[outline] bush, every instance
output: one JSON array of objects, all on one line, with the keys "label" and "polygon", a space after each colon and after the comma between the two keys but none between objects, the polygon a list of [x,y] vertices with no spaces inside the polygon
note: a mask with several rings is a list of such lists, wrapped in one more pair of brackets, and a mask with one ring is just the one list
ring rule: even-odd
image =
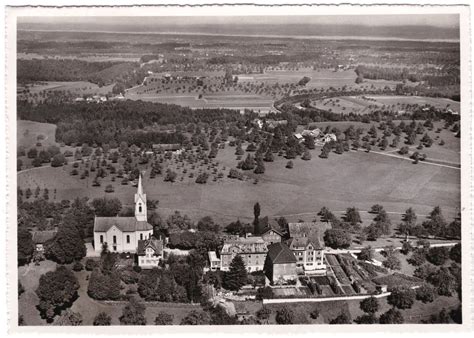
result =
[{"label": "bush", "polygon": [[86,261],[85,268],[87,271],[91,271],[95,269],[98,266],[98,262],[94,261],[96,260],[91,259],[87,259]]},{"label": "bush", "polygon": [[380,316],[379,321],[380,324],[402,324],[404,323],[404,319],[402,313],[398,310],[394,308],[392,308]]},{"label": "bush", "polygon": [[73,265],[73,270],[77,272],[82,271],[84,267],[82,263],[78,261]]},{"label": "bush", "polygon": [[435,295],[435,290],[432,286],[425,284],[416,289],[416,299],[421,301],[424,303],[428,303],[433,302]]},{"label": "bush", "polygon": [[285,325],[288,324],[293,324],[295,320],[295,315],[293,311],[289,307],[285,306],[282,307],[282,308],[277,311],[275,319],[278,325],[279,324]]},{"label": "bush", "polygon": [[107,326],[111,325],[111,317],[104,312],[100,312],[94,319],[93,324],[95,326]]},{"label": "bush", "polygon": [[319,310],[317,307],[313,309],[310,313],[310,317],[313,319],[317,319],[319,316]]},{"label": "bush", "polygon": [[433,247],[428,250],[428,251],[426,255],[427,260],[433,264],[439,266],[444,264],[449,257],[449,249],[445,247]]},{"label": "bush", "polygon": [[334,249],[343,248],[348,248],[350,245],[352,241],[350,234],[349,234],[345,231],[341,229],[327,229],[324,235],[324,241],[326,245]]},{"label": "bush", "polygon": [[457,263],[461,263],[461,252],[462,252],[460,243],[457,244],[451,248],[449,255],[451,259]]},{"label": "bush", "polygon": [[172,325],[173,323],[174,316],[165,312],[159,312],[156,317],[155,320],[155,325]]},{"label": "bush", "polygon": [[415,291],[409,288],[399,287],[398,287],[391,290],[391,294],[388,296],[387,301],[389,304],[400,309],[407,309],[411,308],[415,300]]}]

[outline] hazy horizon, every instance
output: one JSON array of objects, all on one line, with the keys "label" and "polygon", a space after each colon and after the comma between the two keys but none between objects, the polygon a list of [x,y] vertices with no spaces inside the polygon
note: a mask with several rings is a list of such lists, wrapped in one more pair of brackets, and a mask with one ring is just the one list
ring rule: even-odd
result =
[{"label": "hazy horizon", "polygon": [[459,15],[434,14],[436,15],[369,15],[279,16],[238,16],[162,17],[158,16],[150,17],[100,17],[18,17],[18,30],[46,30],[98,32],[135,33],[153,33],[157,34],[170,33],[224,35],[276,35],[302,37],[332,37],[342,36],[434,40],[459,40]]}]

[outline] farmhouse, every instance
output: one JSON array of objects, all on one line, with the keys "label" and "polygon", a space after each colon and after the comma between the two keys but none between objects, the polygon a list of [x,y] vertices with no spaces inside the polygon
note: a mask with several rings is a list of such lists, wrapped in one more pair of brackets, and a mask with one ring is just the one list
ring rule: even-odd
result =
[{"label": "farmhouse", "polygon": [[179,144],[153,144],[152,147],[153,151],[157,153],[160,153],[170,151],[175,153],[179,155],[182,151],[183,147]]},{"label": "farmhouse", "polygon": [[264,272],[266,276],[272,283],[277,284],[285,281],[297,279],[296,267],[297,261],[292,251],[283,243],[275,243],[268,246],[268,253],[265,261],[264,268]]},{"label": "farmhouse", "polygon": [[265,228],[261,234],[262,239],[268,244],[278,243],[282,241],[283,235],[279,230],[275,229],[272,227],[268,227],[266,230]]},{"label": "farmhouse", "polygon": [[242,237],[235,239],[229,239],[225,241],[218,258],[215,251],[208,252],[208,256],[210,261],[210,270],[217,270],[228,271],[231,262],[236,255],[240,255],[242,258],[248,271],[250,272],[263,270],[265,259],[267,252],[267,244],[262,237],[254,236],[246,238]]},{"label": "farmhouse", "polygon": [[288,223],[290,238],[284,242],[293,253],[297,260],[296,265],[297,269],[307,274],[318,273],[326,273],[326,266],[324,263],[324,247],[321,242],[320,235],[320,228],[326,227],[317,222],[302,222],[300,223]]},{"label": "farmhouse", "polygon": [[270,120],[266,120],[266,125],[267,123],[268,128],[273,129],[280,125],[287,125],[288,123],[288,121],[286,120],[274,120],[268,119]]},{"label": "farmhouse", "polygon": [[153,237],[149,239],[143,240],[139,240],[138,243],[137,253],[138,259],[138,264],[141,268],[146,269],[157,267],[163,258],[163,242],[161,239],[157,239]]},{"label": "farmhouse", "polygon": [[331,133],[329,134],[325,134],[327,135],[322,136],[320,140],[324,143],[328,143],[332,141],[337,141],[337,138],[335,134]]},{"label": "farmhouse", "polygon": [[312,130],[303,130],[301,134],[303,136],[310,136],[314,138],[319,137],[322,133],[322,131],[318,128],[316,128]]},{"label": "farmhouse", "polygon": [[147,216],[146,195],[143,191],[141,174],[138,183],[137,193],[135,195],[135,217],[95,217],[94,222],[94,244],[96,252],[101,252],[103,246],[105,243],[111,252],[125,252],[136,253],[140,240],[150,239],[153,233],[153,227],[147,221]]},{"label": "farmhouse", "polygon": [[44,251],[44,244],[49,241],[53,239],[56,235],[57,234],[57,230],[47,230],[45,231],[34,231],[32,234],[32,240],[35,245],[35,251],[39,253],[43,253]]}]

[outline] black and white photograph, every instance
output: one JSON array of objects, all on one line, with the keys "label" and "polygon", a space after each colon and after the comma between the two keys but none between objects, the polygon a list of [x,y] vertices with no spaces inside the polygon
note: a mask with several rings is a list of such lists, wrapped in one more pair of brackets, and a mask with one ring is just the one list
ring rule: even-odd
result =
[{"label": "black and white photograph", "polygon": [[471,232],[471,139],[469,6],[397,6],[320,8],[312,7],[185,7],[10,8],[8,13],[7,102],[8,170],[9,258],[10,326],[19,331],[32,327],[65,326],[171,326],[208,325],[249,326],[304,325],[312,330],[362,324],[439,327],[455,330],[471,324],[469,283]]}]

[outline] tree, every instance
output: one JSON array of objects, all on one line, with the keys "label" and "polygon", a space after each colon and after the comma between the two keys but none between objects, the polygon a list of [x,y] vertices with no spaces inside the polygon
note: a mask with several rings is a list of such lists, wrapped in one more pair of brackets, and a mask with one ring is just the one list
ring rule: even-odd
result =
[{"label": "tree", "polygon": [[157,315],[155,319],[155,325],[172,325],[173,323],[174,316],[171,314],[165,313],[167,312],[160,311]]},{"label": "tree", "polygon": [[146,319],[144,315],[145,311],[145,306],[134,299],[136,298],[130,298],[129,303],[123,308],[122,315],[119,319],[122,326],[123,325],[146,325]]},{"label": "tree", "polygon": [[391,294],[387,297],[387,302],[391,305],[398,308],[399,309],[407,309],[411,308],[414,302],[415,298],[415,291],[409,288],[401,287],[397,287],[391,290]]},{"label": "tree", "polygon": [[389,255],[385,261],[383,261],[383,266],[389,269],[394,270],[400,270],[401,268],[401,262],[395,254],[391,254],[393,255]]},{"label": "tree", "polygon": [[94,209],[96,216],[105,217],[110,217],[117,216],[122,208],[122,204],[118,198],[108,198],[102,197],[104,198],[96,198],[92,200],[91,204]]},{"label": "tree", "polygon": [[287,170],[288,169],[292,169],[293,167],[293,162],[292,161],[288,161],[286,165]]},{"label": "tree", "polygon": [[68,222],[68,219],[64,219],[56,235],[50,244],[45,249],[45,256],[49,259],[53,260],[61,264],[70,263],[76,260],[80,260],[86,256],[86,248],[84,242],[80,233],[74,224]]},{"label": "tree", "polygon": [[99,312],[94,319],[93,324],[95,326],[110,326],[111,324],[111,317],[107,314],[104,312]]},{"label": "tree", "polygon": [[452,294],[455,290],[457,285],[455,277],[450,273],[449,269],[445,267],[441,267],[439,270],[427,276],[427,281],[435,286],[439,295],[446,296],[452,296]]},{"label": "tree", "polygon": [[32,240],[32,236],[30,232],[23,228],[19,228],[17,232],[17,241],[18,263],[19,266],[26,264],[30,262],[34,252],[35,248],[34,244]]},{"label": "tree", "polygon": [[428,261],[435,265],[439,266],[444,264],[449,257],[449,249],[445,247],[431,247],[426,254],[426,257]]},{"label": "tree", "polygon": [[379,323],[382,324],[402,324],[404,323],[404,319],[402,313],[398,310],[394,308],[391,308],[391,309],[381,315],[379,319]]},{"label": "tree", "polygon": [[345,216],[345,220],[353,225],[356,225],[357,223],[361,223],[361,218],[358,210],[354,207],[350,208],[347,208]]},{"label": "tree", "polygon": [[341,229],[327,229],[324,235],[324,239],[325,245],[330,247],[334,249],[343,248],[348,248],[351,244],[352,240],[350,234],[349,234],[345,231]]},{"label": "tree", "polygon": [[255,174],[263,174],[265,172],[265,168],[263,160],[259,158],[256,163],[256,167],[254,171]]},{"label": "tree", "polygon": [[457,244],[451,248],[449,254],[451,259],[457,263],[461,263],[461,251],[462,253],[461,247],[461,243],[459,243]]},{"label": "tree", "polygon": [[272,312],[270,308],[263,306],[256,314],[258,319],[263,320],[268,320]]},{"label": "tree", "polygon": [[375,324],[377,323],[377,319],[375,315],[371,313],[369,314],[365,314],[357,317],[354,321],[358,324]]},{"label": "tree", "polygon": [[48,272],[40,277],[38,288],[35,290],[40,302],[38,306],[42,317],[47,319],[48,322],[51,322],[56,314],[63,308],[70,307],[77,297],[77,290],[79,289],[79,285],[77,279],[74,275],[71,270],[64,266],[59,266],[56,270]]},{"label": "tree", "polygon": [[343,312],[340,314],[335,318],[330,321],[329,324],[349,324],[351,323],[351,319],[349,315],[347,313]]},{"label": "tree", "polygon": [[201,310],[192,310],[188,315],[181,320],[180,325],[209,325],[211,320],[210,316],[208,313]]},{"label": "tree", "polygon": [[423,284],[423,285],[416,289],[416,299],[421,301],[424,303],[428,303],[433,302],[435,295],[435,290],[432,286],[425,284]]},{"label": "tree", "polygon": [[118,274],[114,273],[106,274],[97,269],[91,273],[87,291],[89,296],[94,299],[101,300],[115,300],[119,299],[120,295],[120,278]]},{"label": "tree", "polygon": [[306,160],[311,160],[312,157],[311,156],[310,152],[306,149],[304,152],[302,157],[301,157],[302,159],[308,161]]},{"label": "tree", "polygon": [[229,271],[225,273],[224,282],[224,287],[227,289],[236,291],[240,290],[241,287],[247,283],[247,271],[243,260],[240,255],[236,255],[231,262],[229,267]]},{"label": "tree", "polygon": [[210,231],[216,233],[218,233],[220,231],[220,227],[218,223],[217,225],[212,218],[211,216],[205,216],[199,220],[197,226],[198,230],[201,231]]},{"label": "tree", "polygon": [[81,325],[83,321],[82,317],[83,316],[79,313],[74,312],[69,309],[56,321],[55,325],[62,326],[77,326]]},{"label": "tree", "polygon": [[374,314],[378,311],[379,307],[378,299],[372,296],[370,297],[365,299],[360,302],[360,309],[366,313],[370,314]]},{"label": "tree", "polygon": [[373,257],[373,251],[371,247],[369,246],[361,249],[361,251],[358,255],[358,259],[365,261],[371,261]]},{"label": "tree", "polygon": [[283,325],[290,324],[294,324],[295,319],[295,315],[293,311],[293,310],[286,306],[284,306],[278,310],[277,311],[275,319],[278,325],[279,324]]},{"label": "tree", "polygon": [[412,256],[408,259],[407,260],[408,263],[415,266],[420,266],[426,262],[426,253],[424,249],[423,249],[418,248],[413,251]]},{"label": "tree", "polygon": [[259,221],[260,214],[261,210],[260,204],[258,202],[254,204],[253,213],[254,211],[254,222],[253,220],[254,228],[254,234],[258,235],[259,233],[258,229]]},{"label": "tree", "polygon": [[57,154],[55,155],[54,155],[51,161],[51,166],[54,167],[59,167],[64,165],[67,161],[63,154]]}]

